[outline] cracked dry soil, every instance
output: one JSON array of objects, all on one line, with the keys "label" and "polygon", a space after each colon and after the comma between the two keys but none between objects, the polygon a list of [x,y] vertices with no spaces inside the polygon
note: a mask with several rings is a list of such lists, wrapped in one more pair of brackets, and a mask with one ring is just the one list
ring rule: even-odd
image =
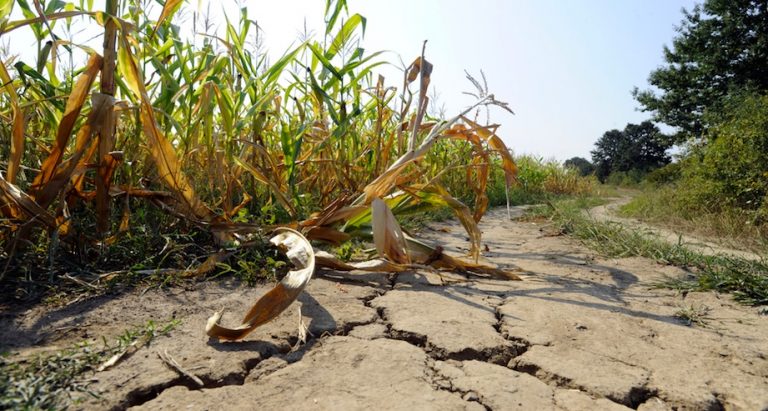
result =
[{"label": "cracked dry soil", "polygon": [[[570,410],[619,409],[768,410],[768,318],[754,308],[739,306],[726,295],[692,292],[683,297],[672,291],[650,288],[661,276],[685,274],[682,270],[641,258],[605,259],[596,256],[571,238],[546,235],[540,224],[507,220],[506,210],[492,210],[481,222],[488,258],[496,264],[520,267],[525,273],[523,282],[507,282],[454,274],[419,271],[400,274],[319,272],[294,306],[238,343],[217,343],[204,335],[205,320],[214,311],[226,306],[230,322],[270,287],[247,288],[225,282],[203,282],[186,289],[167,289],[98,298],[53,311],[35,309],[20,313],[3,313],[0,318],[2,349],[25,352],[50,350],[89,338],[114,337],[131,324],[179,318],[182,325],[112,368],[93,375],[91,387],[101,398],[84,396],[72,408],[94,409],[191,410],[245,409],[372,409]],[[459,253],[467,245],[459,225],[450,222],[433,224],[422,235],[438,239]],[[710,308],[706,326],[686,327],[674,314],[691,304]],[[165,365],[156,353],[166,351],[205,384],[202,389]],[[296,350],[299,308],[312,336]]]}]

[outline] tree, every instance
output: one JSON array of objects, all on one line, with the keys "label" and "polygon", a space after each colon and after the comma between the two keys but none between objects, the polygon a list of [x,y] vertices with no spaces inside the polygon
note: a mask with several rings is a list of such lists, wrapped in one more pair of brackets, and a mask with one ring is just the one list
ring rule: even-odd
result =
[{"label": "tree", "polygon": [[581,157],[574,157],[565,161],[564,164],[565,167],[570,167],[574,168],[578,170],[581,176],[586,176],[591,174],[595,171],[595,167],[592,163],[585,159]]},{"label": "tree", "polygon": [[652,112],[654,120],[678,128],[677,142],[681,142],[693,137],[701,137],[708,127],[704,114],[708,111],[718,111],[729,94],[745,90],[760,92],[768,89],[768,3],[764,0],[706,0],[703,5],[698,5],[690,12],[684,9],[684,18],[677,30],[679,34],[673,41],[671,49],[665,46],[664,55],[666,65],[655,70],[649,75],[649,83],[661,92],[657,94],[652,90],[634,90],[633,94],[644,110]]},{"label": "tree", "polygon": [[596,149],[591,151],[593,164],[595,165],[595,175],[603,182],[609,174],[620,171],[624,172],[636,170],[644,173],[668,164],[671,158],[665,152],[672,145],[669,137],[661,133],[659,129],[648,120],[640,124],[628,124],[623,131],[613,130],[608,131],[595,143]]}]

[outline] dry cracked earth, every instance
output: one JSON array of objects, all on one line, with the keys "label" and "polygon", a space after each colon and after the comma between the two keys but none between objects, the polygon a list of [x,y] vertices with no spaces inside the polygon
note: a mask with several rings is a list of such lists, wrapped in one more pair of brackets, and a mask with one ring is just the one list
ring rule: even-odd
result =
[{"label": "dry cracked earth", "polygon": [[[180,325],[114,367],[93,375],[91,387],[100,397],[85,396],[72,408],[158,410],[278,409],[603,410],[637,409],[642,410],[768,410],[768,317],[757,309],[738,305],[729,296],[712,293],[677,294],[673,291],[652,288],[653,282],[664,276],[686,275],[682,270],[640,258],[602,259],[569,237],[550,235],[542,224],[508,220],[505,210],[493,210],[483,219],[485,257],[499,265],[521,268],[525,281],[511,282],[425,271],[398,274],[318,272],[297,303],[276,319],[237,343],[219,343],[204,336],[205,321],[215,310],[227,307],[224,321],[232,324],[269,286],[249,288],[226,282],[206,282],[187,287],[98,298],[53,311],[40,309],[19,313],[5,313],[0,317],[2,350],[24,351],[62,347],[73,341],[118,336],[128,325],[179,318]],[[433,224],[421,234],[439,240],[460,253],[467,244],[460,226],[450,223]],[[705,324],[688,326],[675,316],[683,307],[708,307]],[[204,383],[203,388],[167,366],[157,354],[166,352]],[[297,344],[299,314],[311,333],[305,345]]]}]

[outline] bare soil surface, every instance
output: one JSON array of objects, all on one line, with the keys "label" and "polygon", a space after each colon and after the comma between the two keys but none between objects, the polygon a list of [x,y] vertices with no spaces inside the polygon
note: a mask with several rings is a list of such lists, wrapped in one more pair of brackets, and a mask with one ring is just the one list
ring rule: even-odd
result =
[{"label": "bare soil surface", "polygon": [[[550,236],[541,224],[508,220],[506,210],[496,208],[482,220],[486,258],[499,265],[523,269],[524,281],[508,282],[455,274],[420,271],[399,274],[319,272],[293,307],[239,343],[220,343],[205,337],[205,321],[216,309],[228,308],[223,321],[233,324],[270,285],[250,288],[227,282],[203,282],[192,286],[100,297],[52,310],[43,306],[22,312],[7,311],[0,314],[0,351],[15,351],[17,356],[65,347],[77,341],[111,339],[132,325],[178,318],[182,323],[167,336],[162,336],[112,368],[89,376],[99,397],[85,396],[71,406],[75,409],[209,410],[228,409],[325,409],[618,410],[623,409],[768,410],[768,318],[753,307],[740,306],[727,295],[694,292],[683,295],[650,286],[663,276],[686,275],[683,270],[642,258],[604,259],[565,236]],[[462,228],[454,222],[433,223],[422,233],[461,253],[467,245]],[[708,308],[703,325],[688,326],[675,313],[691,306]],[[169,353],[184,369],[203,380],[203,388],[167,366],[157,354]],[[312,333],[306,344],[297,345],[299,314]]]}]

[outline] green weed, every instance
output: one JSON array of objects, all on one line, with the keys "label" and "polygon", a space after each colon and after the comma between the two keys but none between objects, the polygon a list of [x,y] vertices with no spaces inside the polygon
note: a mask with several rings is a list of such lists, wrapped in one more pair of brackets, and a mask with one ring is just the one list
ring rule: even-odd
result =
[{"label": "green weed", "polygon": [[560,230],[582,240],[586,245],[604,255],[612,257],[625,257],[638,256],[650,258],[660,263],[673,265],[687,269],[691,274],[689,278],[664,279],[658,282],[657,286],[681,290],[698,291],[716,290],[722,292],[731,293],[736,300],[747,305],[768,305],[768,265],[764,260],[757,261],[726,255],[706,255],[690,249],[681,243],[669,243],[649,234],[627,228],[615,222],[599,222],[585,215],[583,211],[590,204],[600,200],[579,199],[575,200],[556,201],[545,207],[538,207],[531,212],[533,216],[548,218],[559,226]]},{"label": "green weed", "polygon": [[122,352],[132,345],[141,347],[150,344],[152,340],[159,336],[166,335],[181,323],[175,319],[159,325],[150,320],[142,326],[127,330],[110,344],[104,339],[101,348],[85,342],[79,343],[68,349],[52,354],[38,356],[20,361],[14,361],[8,353],[0,357],[0,408],[29,410],[46,409],[65,409],[72,394],[78,392],[96,396],[97,394],[89,391],[88,382],[84,376],[114,355]]}]

